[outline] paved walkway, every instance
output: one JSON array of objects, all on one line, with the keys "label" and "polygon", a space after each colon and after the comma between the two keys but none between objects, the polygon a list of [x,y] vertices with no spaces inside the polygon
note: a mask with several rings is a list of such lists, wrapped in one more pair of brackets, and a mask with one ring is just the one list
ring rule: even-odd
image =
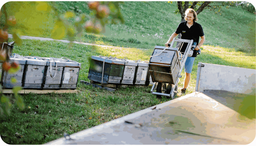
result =
[{"label": "paved walkway", "polygon": [[[57,41],[66,43],[70,43],[70,41],[68,40],[58,40],[50,38],[39,37],[29,36],[21,36],[21,39],[28,39],[35,40],[50,41]],[[124,49],[128,49],[130,48],[122,47],[110,46],[106,45],[102,45],[91,43],[87,43],[75,41],[72,43],[79,44],[88,45],[92,46],[96,46],[108,48],[120,48],[118,49],[122,48]],[[9,39],[10,38],[14,38],[12,36],[12,34],[8,34]],[[136,48],[139,49],[141,48]]]}]

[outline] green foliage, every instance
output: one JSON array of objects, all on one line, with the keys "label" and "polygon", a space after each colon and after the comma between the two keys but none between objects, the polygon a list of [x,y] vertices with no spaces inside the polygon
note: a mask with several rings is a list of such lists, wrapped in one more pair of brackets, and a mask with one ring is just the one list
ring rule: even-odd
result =
[{"label": "green foliage", "polygon": [[[44,35],[46,34],[50,34],[52,29],[53,29],[54,23],[54,12],[52,11],[50,6],[45,2],[6,2],[3,7],[7,8],[6,9],[7,17],[12,16],[16,18],[17,23],[14,27],[10,27],[8,31],[12,34],[14,32],[18,33],[21,35],[26,35],[30,34],[34,36]],[[1,23],[3,26],[3,20],[5,20],[5,15],[1,15]],[[47,27],[47,30],[43,29]]]},{"label": "green foliage", "polygon": [[1,116],[2,114],[9,115],[10,115],[11,111],[11,107],[12,105],[9,99],[9,97],[7,97],[4,95],[1,96],[1,101],[0,106],[1,104],[0,109]]},{"label": "green foliage", "polygon": [[255,14],[255,9],[254,5],[248,2],[243,2],[245,3],[241,5],[243,9],[244,9],[250,12],[251,13]]},{"label": "green foliage", "polygon": [[246,117],[251,119],[255,119],[256,115],[255,110],[256,110],[255,105],[256,103],[255,102],[256,90],[254,89],[252,93],[251,93],[245,97],[243,99],[240,106],[239,105],[239,109],[238,111],[241,115],[246,116]]},{"label": "green foliage", "polygon": [[14,32],[12,35],[15,42],[18,46],[22,45],[22,41],[18,33]]},{"label": "green foliage", "polygon": [[54,27],[52,31],[51,36],[53,39],[61,39],[65,37],[66,35],[66,28],[64,23],[62,22],[64,21],[59,20],[58,19],[55,23]]}]

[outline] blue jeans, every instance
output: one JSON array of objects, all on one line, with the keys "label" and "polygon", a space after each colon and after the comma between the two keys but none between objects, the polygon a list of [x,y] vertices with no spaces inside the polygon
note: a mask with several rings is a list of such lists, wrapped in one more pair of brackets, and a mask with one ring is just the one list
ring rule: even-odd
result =
[{"label": "blue jeans", "polygon": [[193,64],[195,59],[195,57],[188,57],[185,63],[185,72],[187,73],[191,73],[192,71]]}]

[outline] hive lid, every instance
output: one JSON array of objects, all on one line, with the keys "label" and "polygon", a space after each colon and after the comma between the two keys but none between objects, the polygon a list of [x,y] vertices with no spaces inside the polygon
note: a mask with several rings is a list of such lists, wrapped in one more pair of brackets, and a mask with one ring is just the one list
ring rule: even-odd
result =
[{"label": "hive lid", "polygon": [[25,59],[27,60],[27,64],[30,65],[41,65],[45,66],[46,65],[46,61],[37,59]]},{"label": "hive lid", "polygon": [[125,65],[133,66],[137,66],[137,62],[136,62],[132,60],[125,60]]},{"label": "hive lid", "polygon": [[10,58],[10,62],[14,62],[15,61],[19,63],[21,65],[25,65],[26,64],[26,60],[23,58]]},{"label": "hive lid", "polygon": [[91,59],[103,62],[111,64],[115,64],[124,65],[124,62],[126,61],[116,58],[101,56],[91,56]]},{"label": "hive lid", "polygon": [[79,67],[80,68],[81,67],[81,63],[79,63],[75,61],[67,61],[66,63],[65,61],[65,66],[74,67]]},{"label": "hive lid", "polygon": [[48,61],[46,62],[46,66],[48,66],[53,65],[51,66],[56,67],[57,64],[57,67],[62,67],[66,65],[66,63],[65,62],[55,61]]},{"label": "hive lid", "polygon": [[143,66],[147,67],[148,65],[148,63],[144,61],[138,61],[137,64],[139,66]]},{"label": "hive lid", "polygon": [[[169,64],[171,64],[173,59],[176,52],[176,51],[171,50],[168,48],[161,46],[156,46],[154,50],[150,59],[150,62],[153,63]],[[178,50],[179,49],[173,48],[170,49]]]}]

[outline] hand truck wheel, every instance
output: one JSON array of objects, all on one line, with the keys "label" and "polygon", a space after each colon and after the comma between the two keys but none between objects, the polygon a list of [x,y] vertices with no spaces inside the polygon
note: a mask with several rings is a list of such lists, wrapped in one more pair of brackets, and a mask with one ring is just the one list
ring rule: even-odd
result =
[{"label": "hand truck wheel", "polygon": [[168,84],[166,89],[165,93],[170,94],[172,87],[172,85],[170,84]]},{"label": "hand truck wheel", "polygon": [[[172,89],[172,84],[169,83],[167,87],[166,88],[165,93],[170,94],[170,93]],[[174,92],[174,96],[178,95],[177,94],[177,86],[175,86]]]},{"label": "hand truck wheel", "polygon": [[[166,83],[164,83],[158,82],[157,86],[156,91],[160,93],[165,93],[166,91]],[[157,95],[157,98],[161,98],[161,95]]]},{"label": "hand truck wheel", "polygon": [[[157,92],[161,93],[162,91],[162,84],[163,83],[159,82],[157,84],[156,92]],[[157,98],[161,98],[161,95],[157,95]]]}]

